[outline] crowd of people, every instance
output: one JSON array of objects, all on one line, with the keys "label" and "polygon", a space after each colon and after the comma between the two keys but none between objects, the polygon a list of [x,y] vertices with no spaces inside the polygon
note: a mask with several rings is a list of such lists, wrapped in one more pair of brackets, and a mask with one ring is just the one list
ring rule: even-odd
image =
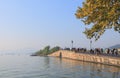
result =
[{"label": "crowd of people", "polygon": [[68,50],[75,51],[77,53],[87,53],[101,55],[109,55],[116,56],[120,55],[120,51],[119,53],[118,49],[114,48],[115,49],[108,49],[110,48],[105,49],[101,48],[97,48],[88,50],[85,48],[75,48],[69,49],[71,48],[66,48],[63,50]]},{"label": "crowd of people", "polygon": [[110,48],[105,49],[101,48],[94,48],[96,49],[92,49],[91,48],[90,53],[97,54],[103,54],[112,55],[116,55],[117,56],[119,54],[118,49],[113,48],[115,49],[108,49]]}]

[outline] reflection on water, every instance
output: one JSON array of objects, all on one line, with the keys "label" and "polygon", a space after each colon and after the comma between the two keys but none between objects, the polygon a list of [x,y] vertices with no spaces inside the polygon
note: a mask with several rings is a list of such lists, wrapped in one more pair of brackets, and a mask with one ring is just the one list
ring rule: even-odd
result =
[{"label": "reflection on water", "polygon": [[55,62],[60,64],[63,66],[61,67],[67,70],[65,71],[69,73],[72,72],[74,73],[74,71],[76,75],[85,77],[86,78],[120,78],[120,68],[118,67],[106,65],[93,63],[86,62],[78,61],[73,60],[65,59],[56,58],[55,60],[57,60]]},{"label": "reflection on water", "polygon": [[22,56],[0,56],[0,78],[120,78],[120,68],[118,67],[111,66],[100,64],[91,63],[79,61],[72,60],[60,58],[48,57],[38,57]]}]

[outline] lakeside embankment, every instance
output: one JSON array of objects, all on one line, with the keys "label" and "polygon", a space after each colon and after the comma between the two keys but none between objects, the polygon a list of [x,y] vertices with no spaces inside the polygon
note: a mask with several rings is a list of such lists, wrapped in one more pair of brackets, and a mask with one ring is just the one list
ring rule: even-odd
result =
[{"label": "lakeside embankment", "polygon": [[74,51],[60,50],[58,51],[57,51],[53,53],[48,55],[48,56],[59,57],[71,59],[83,61],[97,63],[105,64],[109,65],[118,66],[120,67],[120,58],[118,57],[105,56],[101,55],[96,55],[81,53],[75,53]]}]

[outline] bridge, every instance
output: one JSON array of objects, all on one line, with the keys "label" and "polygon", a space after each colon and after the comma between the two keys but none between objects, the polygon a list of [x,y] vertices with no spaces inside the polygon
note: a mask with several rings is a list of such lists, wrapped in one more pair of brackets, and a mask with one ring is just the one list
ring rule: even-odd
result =
[{"label": "bridge", "polygon": [[76,60],[89,62],[98,63],[105,64],[109,65],[118,66],[120,67],[120,58],[118,57],[105,56],[101,55],[94,55],[96,54],[92,55],[94,54],[81,53],[77,53],[73,51],[64,50],[60,50],[58,51],[53,53],[47,56],[57,57],[64,58],[66,58]]}]

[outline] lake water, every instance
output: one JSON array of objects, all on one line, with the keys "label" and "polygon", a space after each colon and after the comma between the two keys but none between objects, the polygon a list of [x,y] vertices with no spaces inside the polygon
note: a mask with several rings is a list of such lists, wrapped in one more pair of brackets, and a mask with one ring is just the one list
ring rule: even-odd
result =
[{"label": "lake water", "polygon": [[17,56],[19,55],[0,55],[0,78],[120,78],[120,68],[118,67],[111,66],[99,64],[84,62],[78,61],[67,59],[63,59],[51,57],[34,57],[25,55],[23,56],[24,55]]}]

